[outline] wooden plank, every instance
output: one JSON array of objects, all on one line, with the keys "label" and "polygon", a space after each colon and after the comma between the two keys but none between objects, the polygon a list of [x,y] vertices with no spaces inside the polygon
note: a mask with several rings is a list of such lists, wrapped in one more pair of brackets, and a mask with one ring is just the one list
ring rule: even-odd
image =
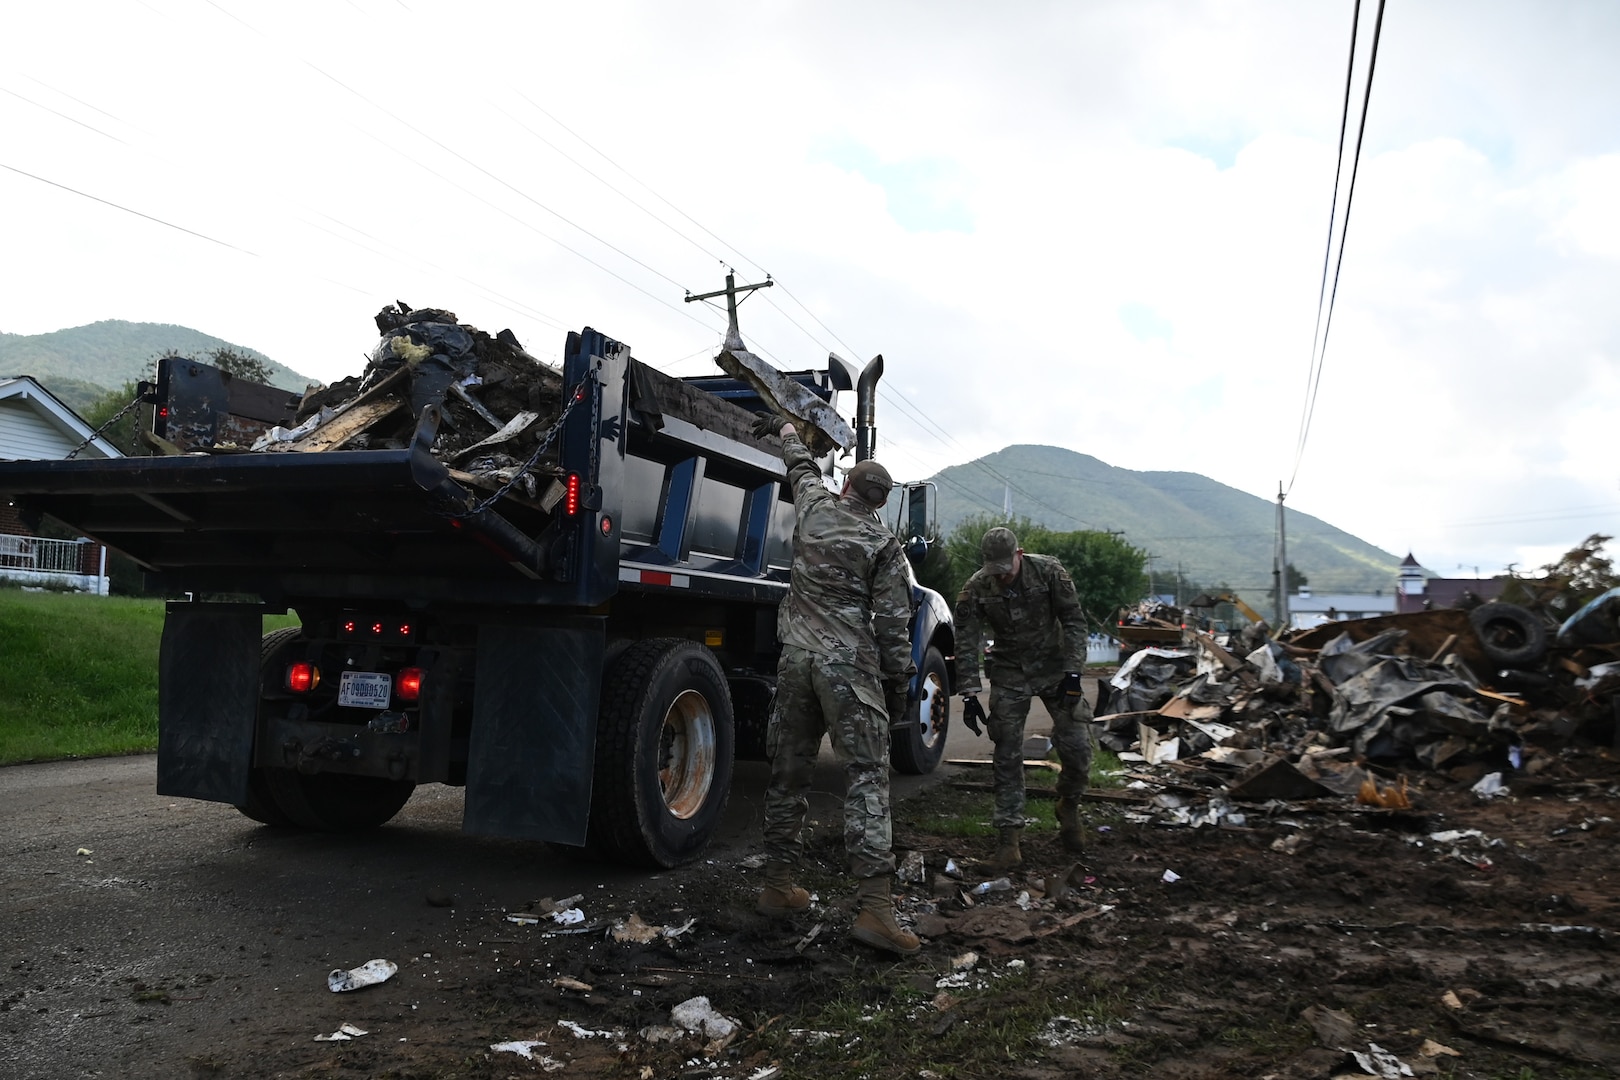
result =
[{"label": "wooden plank", "polygon": [[288,445],[288,449],[299,452],[317,452],[336,449],[371,427],[375,423],[401,408],[403,404],[398,398],[385,398],[350,407],[303,438]]}]

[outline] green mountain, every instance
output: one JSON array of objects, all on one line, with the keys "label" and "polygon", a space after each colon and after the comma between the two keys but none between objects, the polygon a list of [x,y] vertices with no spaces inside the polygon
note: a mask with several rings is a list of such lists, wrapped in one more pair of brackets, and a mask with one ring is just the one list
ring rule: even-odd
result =
[{"label": "green mountain", "polygon": [[166,354],[202,358],[214,348],[227,348],[264,362],[272,374],[271,384],[294,392],[301,391],[312,381],[256,351],[192,329],[175,325],[106,320],[84,326],[35,335],[0,334],[0,377],[31,376],[76,411],[82,412],[89,404],[131,382],[152,378],[156,359]]},{"label": "green mountain", "polygon": [[[1151,554],[1150,567],[1160,592],[1173,592],[1176,576],[1201,586],[1225,585],[1256,598],[1273,588],[1276,504],[1189,472],[1141,472],[1112,466],[1094,457],[1051,446],[1014,445],[969,463],[945,469],[931,478],[938,488],[940,529],[947,535],[965,516],[1002,513],[1009,501],[1013,518],[1024,517],[1055,530],[1097,529],[1122,532],[1125,540]],[[1392,591],[1400,559],[1312,516],[1288,510],[1285,524],[1288,561],[1307,577],[1309,588],[1316,593]]]}]

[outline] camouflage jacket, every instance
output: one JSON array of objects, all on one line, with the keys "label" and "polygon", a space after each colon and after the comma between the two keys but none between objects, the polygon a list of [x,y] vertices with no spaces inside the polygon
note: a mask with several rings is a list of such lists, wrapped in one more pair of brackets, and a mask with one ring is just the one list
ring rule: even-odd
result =
[{"label": "camouflage jacket", "polygon": [[981,569],[964,584],[955,606],[958,689],[980,690],[980,659],[987,637],[994,642],[984,668],[991,683],[1034,693],[1054,687],[1064,673],[1083,671],[1089,631],[1071,576],[1058,559],[1049,556],[1025,553],[1019,577],[1007,588]]},{"label": "camouflage jacket", "polygon": [[790,590],[779,611],[778,636],[783,644],[797,646],[888,680],[913,672],[909,634],[911,610],[910,580],[898,540],[860,500],[840,497],[825,486],[818,464],[795,434],[784,439],[784,454],[796,512]]}]

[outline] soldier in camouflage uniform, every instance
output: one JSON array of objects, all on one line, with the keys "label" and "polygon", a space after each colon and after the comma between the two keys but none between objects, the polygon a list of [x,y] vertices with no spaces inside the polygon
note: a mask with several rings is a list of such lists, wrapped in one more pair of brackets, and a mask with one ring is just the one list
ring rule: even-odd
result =
[{"label": "soldier in camouflage uniform", "polygon": [[916,952],[919,939],[896,923],[890,886],[894,869],[889,797],[889,731],[891,710],[903,712],[913,668],[909,638],[910,586],[898,540],[880,522],[875,511],[886,502],[893,480],[876,461],[859,462],[849,470],[842,491],[836,495],[824,485],[819,467],[789,422],[779,428],[796,510],[790,590],[779,611],[778,634],[782,647],[775,700],[766,740],[772,769],[765,804],[766,882],[756,906],[762,914],[787,915],[808,908],[809,894],[792,880],[803,853],[802,829],[809,808],[806,795],[823,733],[830,733],[832,746],[846,773],[845,848],[858,885],[859,910],[851,935],[870,946],[898,953]]},{"label": "soldier in camouflage uniform", "polygon": [[1092,757],[1091,710],[1080,688],[1089,631],[1070,575],[1056,558],[1022,552],[1012,531],[998,526],[987,531],[981,542],[982,568],[964,584],[955,606],[958,688],[963,695],[964,719],[984,717],[977,696],[981,689],[979,663],[987,636],[994,644],[985,665],[991,686],[988,728],[994,744],[993,766],[998,847],[991,861],[997,869],[1010,869],[1022,864],[1019,840],[1024,821],[1025,793],[1023,763],[1025,725],[1032,697],[1039,696],[1053,719],[1052,737],[1062,765],[1057,785],[1057,815],[1063,847],[1076,853],[1084,850],[1078,805],[1087,788]]}]

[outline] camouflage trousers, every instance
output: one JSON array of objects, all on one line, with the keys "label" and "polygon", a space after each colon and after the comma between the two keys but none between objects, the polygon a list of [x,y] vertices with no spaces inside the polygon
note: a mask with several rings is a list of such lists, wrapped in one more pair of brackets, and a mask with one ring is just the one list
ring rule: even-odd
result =
[{"label": "camouflage trousers", "polygon": [[889,794],[889,723],[885,712],[870,702],[883,700],[878,678],[848,665],[830,663],[822,656],[788,645],[779,663],[776,696],[767,731],[770,778],[765,800],[764,845],[767,860],[797,867],[803,854],[803,828],[808,812],[807,794],[822,737],[826,733],[845,774],[844,843],[851,871],[857,878],[884,876],[894,873]]},{"label": "camouflage trousers", "polygon": [[994,744],[993,769],[995,806],[992,821],[996,828],[1023,827],[1025,798],[1024,755],[1025,725],[1033,697],[1039,696],[1053,720],[1052,742],[1058,752],[1061,769],[1056,787],[1058,798],[1078,799],[1087,789],[1093,753],[1092,709],[1082,694],[1076,706],[1068,706],[1058,684],[1036,692],[991,684],[987,730]]}]

